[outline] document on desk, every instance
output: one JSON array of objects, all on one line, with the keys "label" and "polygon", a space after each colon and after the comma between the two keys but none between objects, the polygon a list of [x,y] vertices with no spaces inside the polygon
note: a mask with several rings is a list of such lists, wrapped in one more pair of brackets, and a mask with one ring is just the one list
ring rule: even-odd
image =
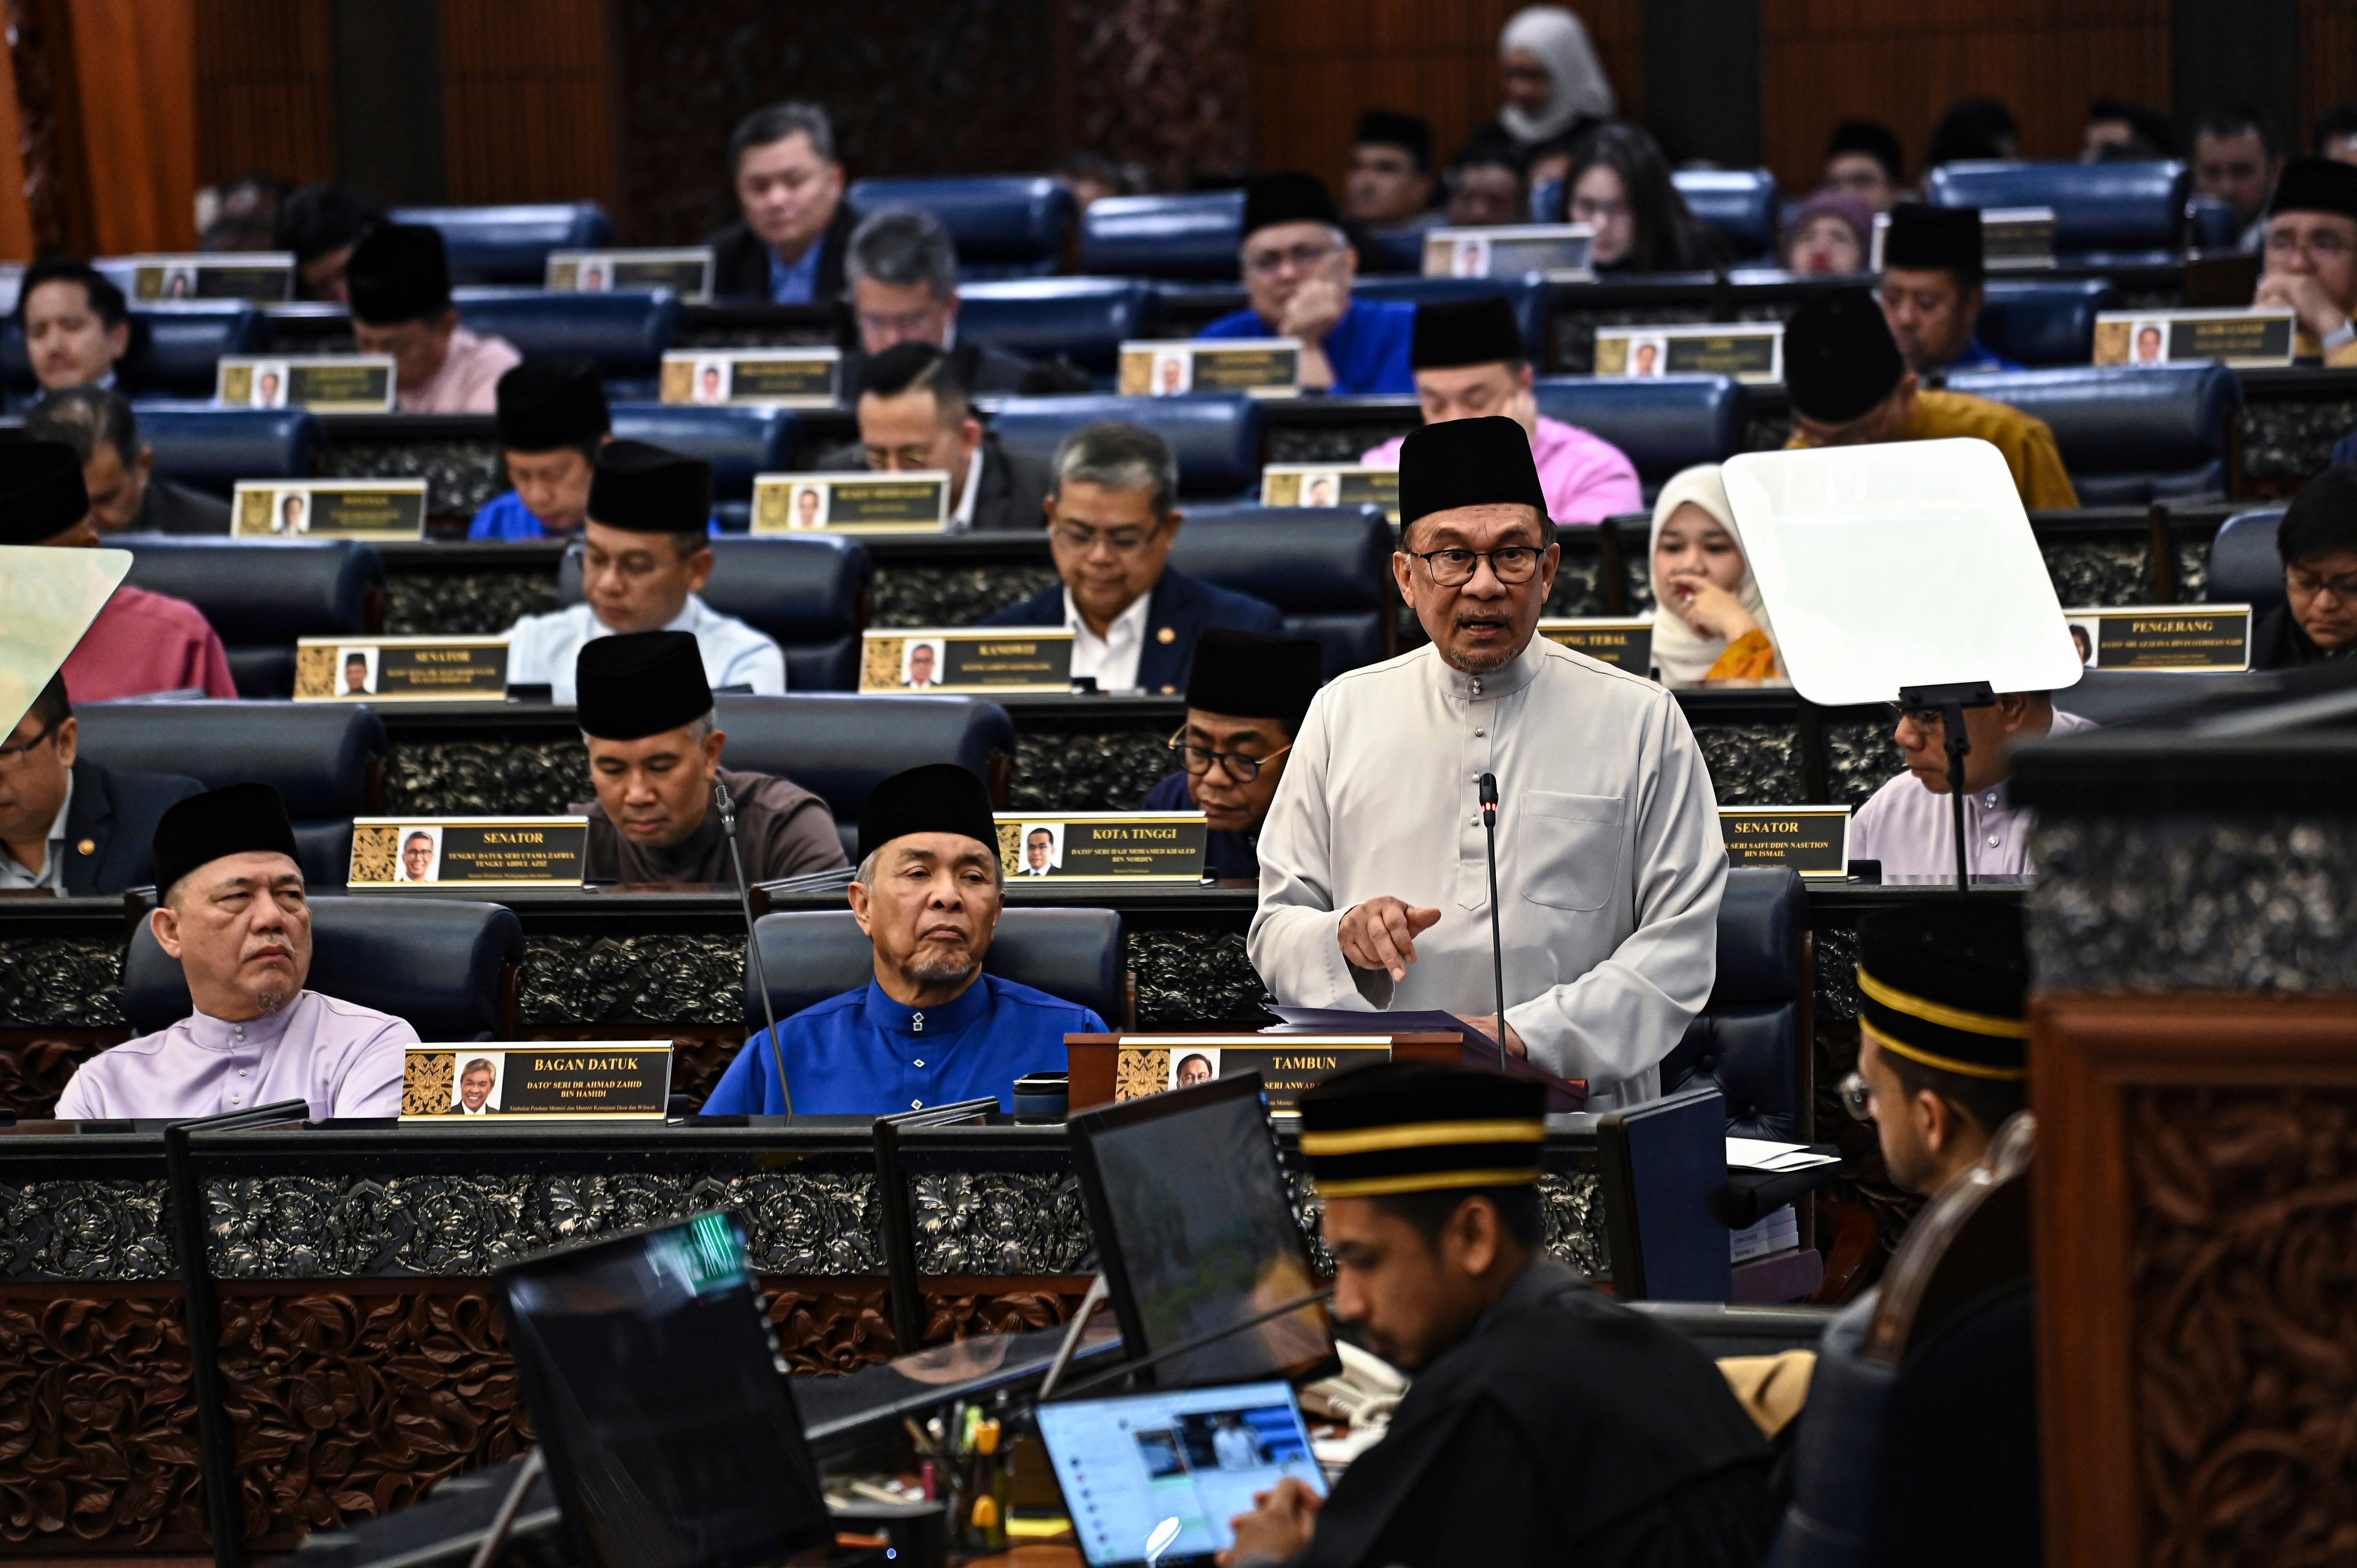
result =
[{"label": "document on desk", "polygon": [[1803,1144],[1729,1136],[1726,1140],[1728,1168],[1777,1172],[1792,1171],[1824,1165],[1838,1163],[1836,1156],[1815,1153]]}]

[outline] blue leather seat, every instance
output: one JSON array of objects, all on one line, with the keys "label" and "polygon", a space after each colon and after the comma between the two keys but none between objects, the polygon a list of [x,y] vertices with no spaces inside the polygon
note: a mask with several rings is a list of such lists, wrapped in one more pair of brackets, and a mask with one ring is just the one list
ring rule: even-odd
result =
[{"label": "blue leather seat", "polygon": [[2228,252],[2237,250],[2243,226],[2231,203],[2221,197],[2196,194],[2188,203],[2189,245],[2194,250],[2206,252]]},{"label": "blue leather seat", "polygon": [[1681,170],[1673,173],[1673,182],[1695,217],[1724,236],[1737,263],[1770,259],[1775,252],[1779,214],[1778,184],[1772,172],[1764,168]]},{"label": "blue leather seat", "polygon": [[1724,1098],[1727,1135],[1805,1143],[1813,1137],[1813,1043],[1802,1026],[1810,986],[1803,960],[1811,922],[1803,880],[1787,867],[1736,867],[1729,872],[1717,922],[1717,968],[1710,999],[1661,1067],[1662,1092],[1715,1086]]},{"label": "blue leather seat", "polygon": [[[424,1042],[464,1042],[515,1038],[514,977],[523,959],[523,932],[514,911],[493,903],[404,897],[319,897],[312,905],[313,953],[307,989],[406,1019]],[[180,965],[162,953],[146,921],[136,926],[124,966],[124,1013],[133,1028],[145,1034],[188,1017],[192,1008]]]},{"label": "blue leather seat", "polygon": [[2215,497],[2224,494],[2227,428],[2243,398],[2240,381],[2232,371],[2217,365],[2181,365],[2146,370],[2115,367],[1958,374],[1948,379],[1950,389],[2011,405],[2049,424],[2083,505],[2093,507]]},{"label": "blue leather seat", "polygon": [[749,501],[758,474],[784,471],[798,437],[800,422],[792,410],[779,408],[720,407],[634,403],[612,405],[612,433],[619,438],[644,441],[713,464],[716,497],[722,500]]},{"label": "blue leather seat", "polygon": [[959,337],[1035,360],[1051,360],[1062,354],[1093,374],[1109,375],[1117,369],[1119,343],[1146,336],[1155,314],[1155,299],[1147,285],[1139,280],[1117,278],[1040,278],[964,285],[960,289]]},{"label": "blue leather seat", "polygon": [[2055,247],[2060,255],[2180,252],[2183,244],[2190,177],[2186,164],[2172,160],[2093,164],[1972,161],[1947,164],[1932,170],[1925,180],[1926,198],[1935,205],[1982,209],[2050,207],[2055,210]]},{"label": "blue leather seat", "polygon": [[2287,596],[2284,565],[2277,548],[2276,532],[2285,512],[2281,509],[2252,510],[2236,514],[2223,521],[2210,546],[2204,594],[2210,603],[2248,603],[2258,612],[2285,604]]},{"label": "blue leather seat", "polygon": [[1533,274],[1521,277],[1480,279],[1430,278],[1416,276],[1362,278],[1353,285],[1353,297],[1425,304],[1504,295],[1512,303],[1526,348],[1526,358],[1535,366],[1543,369],[1553,362],[1552,328],[1554,288],[1544,275]]},{"label": "blue leather seat", "polygon": [[1048,275],[1060,269],[1066,235],[1073,223],[1076,207],[1071,193],[1056,180],[1045,175],[877,178],[863,179],[849,186],[846,199],[854,209],[865,215],[893,208],[916,208],[932,214],[948,231],[955,246],[961,278],[976,280]]},{"label": "blue leather seat", "polygon": [[[985,972],[1092,1009],[1116,1030],[1127,1020],[1127,972],[1122,917],[1109,909],[1009,908],[1003,912],[984,963]],[[869,983],[874,972],[873,948],[847,908],[840,911],[781,912],[760,917],[754,929],[772,1008],[780,1021],[811,1005]],[[748,1031],[766,1027],[765,1013],[749,954],[745,967],[744,993]]]},{"label": "blue leather seat", "polygon": [[614,244],[612,225],[606,213],[593,202],[479,206],[420,207],[394,209],[390,215],[394,221],[434,226],[443,234],[454,284],[540,286],[544,281],[547,256],[552,251],[604,248]]},{"label": "blue leather seat", "polygon": [[602,295],[461,289],[454,295],[463,323],[473,332],[506,338],[526,359],[575,355],[591,360],[607,381],[643,381],[651,394],[660,375],[662,355],[671,347],[677,327],[679,301],[670,291],[619,291]]},{"label": "blue leather seat", "polygon": [[312,477],[325,434],[318,419],[306,410],[224,408],[204,403],[176,404],[142,403],[135,409],[140,435],[154,452],[157,475],[226,498],[240,479],[297,478]]},{"label": "blue leather seat", "polygon": [[288,697],[292,693],[296,638],[378,632],[382,629],[384,577],[382,558],[371,543],[347,540],[271,541],[171,535],[130,534],[110,541],[135,553],[127,582],[194,603],[222,639],[241,695],[251,698]]},{"label": "blue leather seat", "polygon": [[1729,377],[1684,376],[1649,381],[1580,378],[1542,379],[1534,384],[1535,398],[1542,414],[1583,428],[1617,446],[1635,464],[1649,499],[1671,476],[1695,464],[1722,462],[1746,448],[1749,403],[1745,388]]},{"label": "blue leather seat", "polygon": [[[242,300],[135,307],[129,312],[133,329],[129,349],[117,366],[118,382],[126,394],[210,398],[217,385],[217,361],[224,355],[261,353],[268,342],[268,321],[257,306]],[[12,392],[29,393],[38,391],[19,320],[11,318],[0,331],[0,378]]]},{"label": "blue leather seat", "polygon": [[387,733],[374,710],[359,704],[260,701],[197,701],[182,703],[113,703],[78,705],[81,746],[86,754],[113,768],[186,774],[214,789],[244,782],[268,783],[279,790],[293,820],[306,878],[314,885],[340,886],[348,875],[352,818],[383,811]]},{"label": "blue leather seat", "polygon": [[1272,509],[1249,506],[1190,513],[1173,547],[1169,564],[1181,572],[1274,604],[1283,614],[1286,635],[1314,639],[1321,644],[1327,679],[1389,656],[1392,614],[1397,596],[1391,572],[1394,531],[1378,508]]},{"label": "blue leather seat", "polygon": [[724,695],[716,698],[716,724],[726,736],[724,762],[733,768],[780,775],[821,796],[834,812],[848,857],[858,860],[857,818],[867,794],[882,780],[913,767],[950,761],[1002,786],[1016,746],[1016,732],[1005,707],[980,698],[952,695],[882,696],[790,692],[786,696]]},{"label": "blue leather seat", "polygon": [[1103,420],[1125,420],[1155,431],[1171,444],[1177,458],[1181,499],[1232,499],[1258,487],[1265,415],[1258,401],[1243,394],[1198,394],[1162,398],[1087,394],[1013,400],[1001,406],[990,422],[1010,458],[1041,474],[1048,474],[1056,445],[1075,428]]},{"label": "blue leather seat", "polygon": [[1996,354],[2026,366],[2083,365],[2091,360],[2096,315],[2120,308],[2119,293],[2107,279],[1993,279],[1986,285],[1985,302],[1975,327],[1980,340]]},{"label": "blue leather seat", "polygon": [[1103,199],[1092,203],[1082,218],[1081,266],[1085,274],[1192,281],[1235,281],[1240,275],[1243,191],[1237,190]]},{"label": "blue leather seat", "polygon": [[[715,611],[739,618],[775,639],[785,656],[789,691],[851,691],[857,685],[860,640],[866,623],[872,563],[865,548],[847,536],[812,537],[717,537],[711,540],[716,567],[701,596]],[[577,542],[566,550],[560,565],[559,601],[565,606],[582,601],[581,546]]]}]

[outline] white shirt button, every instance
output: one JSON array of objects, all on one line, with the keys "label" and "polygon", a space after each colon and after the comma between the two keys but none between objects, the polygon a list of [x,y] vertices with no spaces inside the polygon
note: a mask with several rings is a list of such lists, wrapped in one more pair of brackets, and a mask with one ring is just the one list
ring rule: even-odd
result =
[{"label": "white shirt button", "polygon": [[911,1104],[911,1109],[921,1109],[923,1102],[920,1100],[912,1100]]},{"label": "white shirt button", "polygon": [[1986,843],[1989,847],[1997,847],[2000,843],[2000,837],[1996,834],[1992,834],[1987,837]]},{"label": "white shirt button", "polygon": [[1486,738],[1486,729],[1477,728],[1475,732],[1476,738]]},{"label": "white shirt button", "polygon": [[1993,791],[1984,797],[1984,805],[1989,808],[1995,808],[1997,802],[1997,797]]},{"label": "white shirt button", "polygon": [[924,1017],[921,1012],[916,1012],[911,1015],[911,1027],[913,1032],[922,1032],[924,1027]]},{"label": "white shirt button", "polygon": [[914,1060],[913,1065],[917,1068],[921,1069],[925,1067],[926,1063],[920,1058]]},{"label": "white shirt button", "polygon": [[1469,820],[1469,825],[1478,827],[1481,825],[1481,818],[1478,815]]}]

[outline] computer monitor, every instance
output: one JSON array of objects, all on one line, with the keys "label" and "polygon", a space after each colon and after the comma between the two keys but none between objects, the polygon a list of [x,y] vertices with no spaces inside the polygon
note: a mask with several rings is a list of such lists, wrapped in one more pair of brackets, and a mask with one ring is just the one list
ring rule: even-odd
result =
[{"label": "computer monitor", "polygon": [[[1318,1280],[1286,1186],[1256,1071],[1081,1113],[1067,1127],[1108,1292],[1132,1357],[1142,1358],[1243,1322],[1317,1291]],[[1187,1387],[1275,1376],[1297,1380],[1320,1375],[1337,1366],[1329,1321],[1321,1304],[1313,1304],[1157,1364],[1150,1375],[1158,1387]]]},{"label": "computer monitor", "polygon": [[576,1561],[592,1568],[748,1568],[832,1540],[830,1520],[763,1308],[745,1261],[743,1237],[728,1216],[708,1212],[687,1221],[544,1255],[498,1271],[513,1357]]}]

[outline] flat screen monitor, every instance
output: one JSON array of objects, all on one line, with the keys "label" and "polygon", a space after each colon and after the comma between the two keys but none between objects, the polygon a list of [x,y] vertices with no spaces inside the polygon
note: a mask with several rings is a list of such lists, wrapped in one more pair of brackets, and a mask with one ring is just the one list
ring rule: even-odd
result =
[{"label": "flat screen monitor", "polygon": [[750,1568],[832,1540],[829,1517],[769,1325],[745,1260],[743,1237],[728,1216],[709,1212],[687,1221],[544,1255],[498,1272],[522,1391],[540,1436],[551,1485],[579,1562],[598,1568]]}]

